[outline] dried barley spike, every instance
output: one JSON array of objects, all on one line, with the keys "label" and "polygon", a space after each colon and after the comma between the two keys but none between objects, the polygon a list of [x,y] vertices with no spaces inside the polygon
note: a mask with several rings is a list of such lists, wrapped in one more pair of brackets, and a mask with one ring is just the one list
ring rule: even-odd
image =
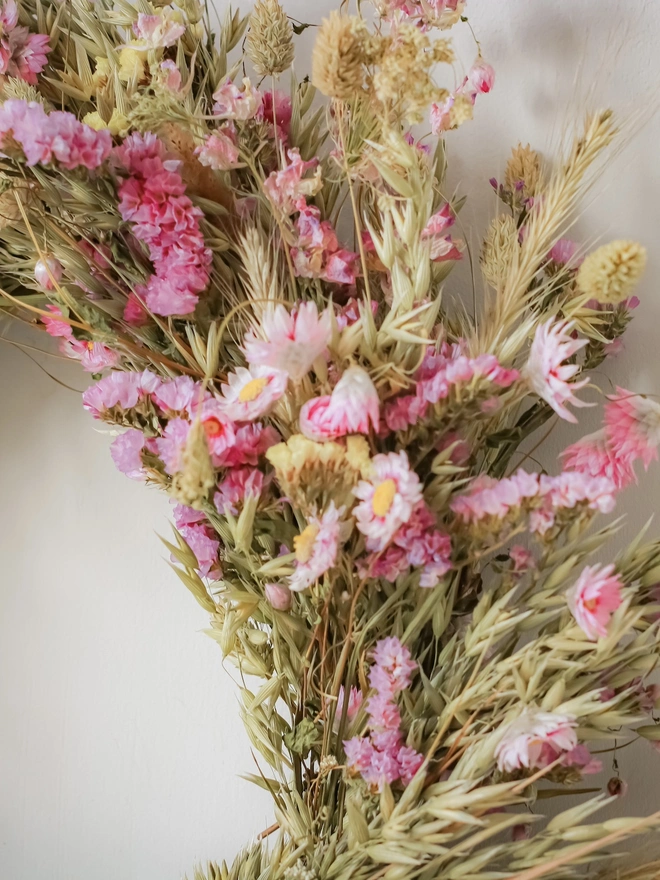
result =
[{"label": "dried barley spike", "polygon": [[512,192],[522,189],[522,193],[525,198],[534,196],[539,190],[542,180],[542,165],[540,155],[528,145],[519,144],[513,150],[505,171],[505,184],[507,189]]},{"label": "dried barley spike", "polygon": [[627,299],[644,272],[647,260],[646,249],[634,241],[616,240],[602,247],[587,256],[579,270],[576,281],[580,290],[599,302],[616,305]]},{"label": "dried barley spike", "polygon": [[490,226],[484,242],[480,258],[481,267],[485,278],[493,287],[498,288],[502,286],[511,267],[517,247],[518,233],[515,222],[510,215],[500,215],[493,220]]},{"label": "dried barley spike", "polygon": [[182,457],[182,470],[174,476],[170,493],[178,502],[195,509],[200,509],[208,494],[215,484],[215,471],[211,461],[204,428],[201,422],[198,418],[191,426],[185,448]]},{"label": "dried barley spike", "polygon": [[321,23],[313,53],[312,82],[323,94],[341,100],[349,100],[363,88],[365,80],[365,67],[368,57],[369,33],[365,23],[360,18],[341,15],[335,11]]},{"label": "dried barley spike", "polygon": [[257,73],[261,75],[279,75],[290,67],[294,59],[293,31],[290,22],[278,0],[258,0],[250,17],[249,28],[245,43],[247,56],[252,62]]}]

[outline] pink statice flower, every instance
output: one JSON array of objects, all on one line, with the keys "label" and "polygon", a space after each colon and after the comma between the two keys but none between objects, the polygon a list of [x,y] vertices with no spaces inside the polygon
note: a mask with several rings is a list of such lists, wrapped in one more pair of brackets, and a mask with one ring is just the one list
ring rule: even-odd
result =
[{"label": "pink statice flower", "polygon": [[244,78],[242,89],[230,80],[225,81],[213,94],[214,105],[213,110],[214,115],[226,119],[246,121],[256,117],[262,105],[262,97],[258,90],[253,87],[249,78]]},{"label": "pink statice flower", "polygon": [[295,592],[301,592],[309,587],[335,565],[340,543],[341,524],[340,518],[344,508],[337,509],[332,501],[321,517],[310,516],[307,526],[301,534],[294,539],[296,566],[293,574],[289,579],[288,587]]},{"label": "pink statice flower", "polygon": [[632,393],[621,388],[617,388],[617,393],[609,398],[605,410],[605,430],[608,443],[614,456],[631,464],[639,458],[647,469],[652,461],[658,458],[658,446],[660,442],[660,404],[646,397]]},{"label": "pink statice flower", "polygon": [[54,257],[49,255],[42,259],[38,260],[35,266],[34,275],[37,282],[43,290],[50,291],[54,289],[56,284],[61,280],[63,273],[63,268],[60,262]]},{"label": "pink statice flower", "polygon": [[221,574],[218,555],[220,546],[220,542],[215,538],[211,529],[203,524],[196,524],[192,525],[181,525],[178,530],[197,559],[199,575],[213,580],[217,579]]},{"label": "pink statice flower", "polygon": [[141,431],[134,429],[129,429],[113,440],[110,448],[111,456],[118,470],[133,480],[142,481],[146,479],[141,453],[145,445],[145,438]]},{"label": "pink statice flower", "polygon": [[397,754],[397,763],[401,780],[404,786],[407,786],[412,780],[424,763],[424,755],[411,747],[402,745]]},{"label": "pink statice flower", "polygon": [[526,707],[521,714],[504,728],[503,735],[495,751],[498,767],[502,772],[511,773],[521,769],[541,769],[549,765],[564,753],[569,752],[577,746],[576,721],[572,716],[544,712],[532,707]]},{"label": "pink statice flower", "polygon": [[257,467],[245,466],[230,469],[223,481],[219,484],[218,489],[214,496],[214,503],[220,514],[238,516],[239,508],[248,497],[259,498],[264,490],[264,474]]},{"label": "pink statice flower", "polygon": [[380,403],[378,393],[368,373],[360,366],[351,366],[345,370],[330,396],[312,399],[302,407],[300,415],[300,429],[303,434],[313,440],[322,441],[356,433],[369,434],[371,428],[378,430],[380,415]]},{"label": "pink statice flower", "polygon": [[257,465],[261,456],[272,446],[280,442],[280,437],[277,431],[271,426],[265,426],[259,423],[249,423],[236,427],[234,442],[226,448],[224,452],[214,457],[214,463],[219,467],[237,467],[247,465]]},{"label": "pink statice flower", "polygon": [[44,315],[40,318],[45,327],[46,331],[51,337],[69,339],[73,336],[73,332],[69,323],[63,320],[59,320],[63,317],[61,310],[57,305],[49,304],[45,307],[54,317]]},{"label": "pink statice flower", "polygon": [[134,327],[139,327],[149,323],[150,318],[148,313],[143,304],[146,288],[140,286],[138,293],[133,292],[129,293],[123,312],[123,320],[130,325]]},{"label": "pink statice flower", "polygon": [[292,603],[292,594],[289,588],[284,585],[276,583],[267,583],[264,588],[265,597],[273,609],[282,612],[288,611],[291,607]]},{"label": "pink statice flower", "polygon": [[26,27],[18,25],[18,8],[14,0],[5,0],[0,11],[0,75],[10,76],[24,81],[32,85],[37,85],[37,75],[41,73],[47,62],[47,55],[50,50],[48,35],[30,32]]},{"label": "pink statice flower", "polygon": [[595,641],[600,637],[606,637],[608,624],[613,613],[623,603],[621,592],[623,586],[612,565],[604,566],[596,565],[585,567],[574,586],[567,592],[567,600],[570,610],[579,626],[590,640]]},{"label": "pink statice flower", "polygon": [[467,493],[454,498],[449,506],[466,523],[477,523],[487,518],[504,519],[512,511],[518,511],[526,502],[537,497],[539,492],[539,476],[520,469],[509,478],[498,480],[486,475],[479,476],[472,482]]},{"label": "pink statice flower", "polygon": [[617,489],[621,489],[636,481],[631,459],[620,451],[617,453],[609,443],[605,430],[586,436],[566,449],[561,455],[564,466],[566,470],[578,471],[594,477],[606,478],[614,484]]},{"label": "pink statice flower", "polygon": [[564,363],[587,344],[587,339],[573,339],[570,332],[573,325],[569,322],[551,319],[537,329],[531,348],[529,359],[523,373],[524,377],[532,390],[550,405],[561,418],[573,423],[577,422],[576,417],[565,407],[569,403],[577,407],[589,406],[576,398],[574,392],[588,384],[588,378],[572,384],[568,383],[580,370],[579,365]]},{"label": "pink statice flower", "polygon": [[579,506],[605,514],[612,512],[616,503],[616,485],[606,477],[593,477],[580,471],[565,471],[554,477],[544,475],[540,476],[538,495],[541,504],[530,513],[530,529],[542,536],[555,525],[557,514],[565,510],[571,510]]},{"label": "pink statice flower", "polygon": [[170,11],[167,9],[158,14],[150,15],[140,12],[133,26],[133,30],[138,42],[138,47],[152,50],[169,47],[175,44],[185,32],[185,25],[173,18]]},{"label": "pink statice flower", "polygon": [[360,502],[354,509],[353,513],[357,521],[357,528],[365,535],[367,550],[377,552],[385,549],[401,526],[409,521],[416,507],[422,499],[422,485],[416,473],[410,469],[408,458],[404,450],[398,453],[380,454],[372,458],[373,475],[369,481],[361,481],[353,491]]},{"label": "pink statice flower", "polygon": [[179,376],[173,379],[163,380],[159,387],[152,396],[153,402],[166,414],[170,416],[176,413],[191,413],[194,399],[199,390],[192,378],[188,376]]},{"label": "pink statice flower", "polygon": [[200,163],[217,171],[225,171],[241,167],[236,139],[231,129],[218,129],[206,137],[204,144],[196,148],[195,153]]},{"label": "pink statice flower", "polygon": [[301,202],[298,206],[299,215],[295,223],[296,245],[290,249],[295,273],[298,277],[319,278],[334,283],[353,285],[358,274],[359,254],[340,248],[336,234],[331,223],[320,219],[320,210],[314,206],[308,206]]},{"label": "pink statice flower", "polygon": [[[356,687],[351,687],[349,692],[348,705],[346,711],[346,716],[349,724],[354,721],[363,704],[363,696],[361,691]],[[345,687],[341,685],[337,701],[334,719],[334,725],[336,731],[341,720],[344,711],[345,695]]]},{"label": "pink statice flower", "polygon": [[316,304],[311,302],[302,302],[290,313],[282,303],[268,311],[262,319],[259,337],[253,331],[248,333],[244,341],[244,352],[250,366],[266,366],[284,372],[294,381],[300,381],[310,370],[315,360],[324,354],[331,337],[332,327],[330,310],[326,309],[319,315]]},{"label": "pink statice flower", "polygon": [[160,379],[148,370],[141,373],[132,372],[114,371],[88,388],[83,394],[83,407],[96,418],[102,418],[104,412],[117,406],[123,409],[131,409],[137,406],[139,400],[147,394],[152,394],[160,384]]},{"label": "pink statice flower", "polygon": [[[377,643],[372,654],[375,666],[372,668],[369,680],[373,687],[386,693],[391,694],[399,693],[409,688],[414,674],[418,668],[418,664],[413,660],[409,649],[396,637],[386,637]],[[379,671],[378,675],[373,675],[374,669]]]},{"label": "pink statice flower", "polygon": [[428,402],[414,394],[401,396],[387,402],[384,409],[384,418],[387,428],[392,431],[404,431],[410,426],[415,424],[426,415],[429,406]]},{"label": "pink statice flower", "polygon": [[223,400],[222,405],[226,414],[232,421],[241,422],[253,421],[269,412],[286,390],[288,379],[287,373],[267,366],[253,366],[249,370],[241,367],[227,376],[227,383],[222,385]]},{"label": "pink statice flower", "polygon": [[158,456],[164,462],[166,473],[173,475],[180,471],[182,466],[182,458],[190,429],[190,424],[187,420],[180,418],[169,419],[161,437],[155,439],[155,446]]},{"label": "pink statice flower", "polygon": [[[283,215],[290,216],[298,210],[302,199],[302,205],[306,204],[305,199],[318,193],[322,186],[321,174],[318,159],[303,162],[298,149],[287,150],[288,161],[282,169],[271,173],[264,183],[264,190],[272,205]],[[316,172],[310,177],[304,177],[312,168]]]}]

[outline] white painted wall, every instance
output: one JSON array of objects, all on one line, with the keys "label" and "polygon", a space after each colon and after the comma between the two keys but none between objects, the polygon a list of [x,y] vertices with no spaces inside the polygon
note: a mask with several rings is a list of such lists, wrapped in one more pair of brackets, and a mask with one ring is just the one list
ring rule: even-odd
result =
[{"label": "white painted wall", "polygon": [[[168,569],[155,532],[167,532],[167,500],[116,473],[108,454],[108,440],[82,410],[78,396],[53,383],[16,348],[0,347],[1,564],[0,603],[0,876],[13,880],[117,880],[178,880],[198,859],[231,857],[249,837],[270,824],[268,799],[236,776],[254,768],[238,717],[235,694],[216,645],[201,633],[206,618]],[[626,113],[648,116],[658,104],[660,5],[656,0],[470,0],[471,20],[499,77],[494,94],[480,101],[476,120],[450,139],[453,181],[472,198],[461,217],[483,229],[494,209],[487,178],[502,171],[510,145],[520,138],[543,150],[556,142],[564,120],[590,92]],[[600,198],[588,208],[577,229],[585,238],[635,237],[650,247],[651,262],[625,352],[604,373],[636,391],[660,389],[660,264],[657,246],[660,218],[659,122],[651,118],[624,154],[603,176]],[[642,747],[620,754],[621,771],[631,784],[628,808],[641,813],[659,808],[660,756]],[[630,515],[629,537],[660,502],[660,469],[656,468],[622,503]],[[289,13],[303,20],[317,20],[335,3],[286,0]],[[47,358],[42,362],[82,390],[84,379],[76,370]],[[579,433],[567,427],[552,442],[556,451]],[[582,423],[589,431],[599,415],[586,412]],[[461,39],[466,65],[474,49]],[[586,45],[588,60],[574,85]]]}]

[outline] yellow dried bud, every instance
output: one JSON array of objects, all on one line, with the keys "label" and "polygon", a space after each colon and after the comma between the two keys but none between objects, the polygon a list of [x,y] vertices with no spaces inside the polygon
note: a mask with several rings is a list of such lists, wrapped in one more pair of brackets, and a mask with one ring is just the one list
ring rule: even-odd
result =
[{"label": "yellow dried bud", "polygon": [[108,125],[97,111],[86,113],[82,120],[83,124],[97,131],[103,130],[108,128]]},{"label": "yellow dried bud", "polygon": [[456,95],[455,99],[450,111],[450,127],[454,129],[459,127],[466,122],[472,120],[473,116],[473,104],[470,98],[464,95]]},{"label": "yellow dried bud", "polygon": [[173,478],[171,489],[172,496],[181,503],[196,509],[200,509],[207,498],[209,491],[216,485],[216,475],[211,460],[204,428],[201,420],[197,419],[191,426],[182,456],[182,468]]},{"label": "yellow dried bud", "polygon": [[505,183],[506,189],[512,192],[518,191],[526,198],[534,196],[539,191],[543,176],[541,159],[538,153],[528,145],[519,144],[513,150],[505,171]]},{"label": "yellow dried bud", "polygon": [[107,122],[103,119],[98,111],[90,112],[83,117],[82,122],[97,131],[108,129],[113,136],[126,136],[130,127],[129,120],[114,107],[110,120]]},{"label": "yellow dried bud", "polygon": [[293,30],[289,20],[278,0],[257,0],[250,18],[249,29],[245,43],[246,54],[253,64],[257,73],[261,75],[279,75],[290,67],[294,59]]},{"label": "yellow dried bud", "polygon": [[312,82],[323,94],[341,100],[348,100],[364,88],[365,81],[365,67],[370,57],[370,37],[366,24],[360,17],[344,16],[335,11],[321,24],[313,51]]},{"label": "yellow dried bud", "polygon": [[618,304],[627,299],[644,272],[647,260],[647,253],[645,248],[633,241],[618,240],[599,248],[587,256],[577,273],[576,282],[580,291],[601,303]]},{"label": "yellow dried bud", "polygon": [[493,287],[498,288],[502,287],[510,270],[518,244],[518,233],[515,222],[511,215],[500,215],[493,220],[490,226],[483,245],[480,260],[482,271],[486,279]]},{"label": "yellow dried bud", "polygon": [[119,70],[119,77],[122,82],[140,82],[145,76],[144,54],[131,47],[125,47],[120,51],[119,58],[120,65]]},{"label": "yellow dried bud", "polygon": [[96,57],[95,60],[96,66],[92,78],[93,83],[96,90],[103,90],[107,84],[112,72],[112,67],[108,57]]}]

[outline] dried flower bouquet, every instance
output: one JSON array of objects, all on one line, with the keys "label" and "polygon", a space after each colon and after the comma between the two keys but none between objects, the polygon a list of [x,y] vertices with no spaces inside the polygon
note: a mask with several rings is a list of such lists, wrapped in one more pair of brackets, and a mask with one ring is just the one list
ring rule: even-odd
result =
[{"label": "dried flower bouquet", "polygon": [[[622,388],[603,398],[603,429],[567,449],[553,474],[529,468],[528,437],[555,417],[575,422],[577,409],[598,400],[592,370],[616,349],[631,317],[646,252],[634,242],[616,241],[587,254],[565,235],[620,128],[611,111],[590,113],[555,164],[545,165],[531,147],[515,147],[502,181],[492,181],[500,209],[482,244],[480,304],[473,313],[442,296],[466,247],[453,233],[462,201],[448,192],[443,177],[452,135],[494,85],[494,71],[480,54],[463,77],[446,32],[467,19],[464,0],[380,0],[374,7],[333,13],[317,30],[311,82],[291,74],[295,36],[309,26],[289,19],[277,0],[258,0],[249,19],[229,12],[215,34],[209,10],[194,0],[175,6],[118,0],[3,1],[0,43],[0,259],[3,305],[10,314],[45,330],[97,380],[83,395],[91,416],[118,428],[111,455],[126,475],[166,490],[175,502],[174,568],[211,619],[211,635],[253,685],[242,687],[245,726],[261,768],[253,781],[273,794],[274,835],[244,851],[231,868],[210,865],[198,878],[365,880],[532,880],[608,872],[611,846],[656,826],[660,817],[598,819],[598,811],[621,795],[623,781],[581,783],[616,745],[639,738],[658,744],[657,693],[649,678],[660,656],[660,543],[641,535],[621,555],[607,556],[617,498],[656,457],[660,438],[660,404]],[[545,797],[573,794],[571,806],[548,820]],[[658,876],[657,862],[626,875],[640,880]]]}]

